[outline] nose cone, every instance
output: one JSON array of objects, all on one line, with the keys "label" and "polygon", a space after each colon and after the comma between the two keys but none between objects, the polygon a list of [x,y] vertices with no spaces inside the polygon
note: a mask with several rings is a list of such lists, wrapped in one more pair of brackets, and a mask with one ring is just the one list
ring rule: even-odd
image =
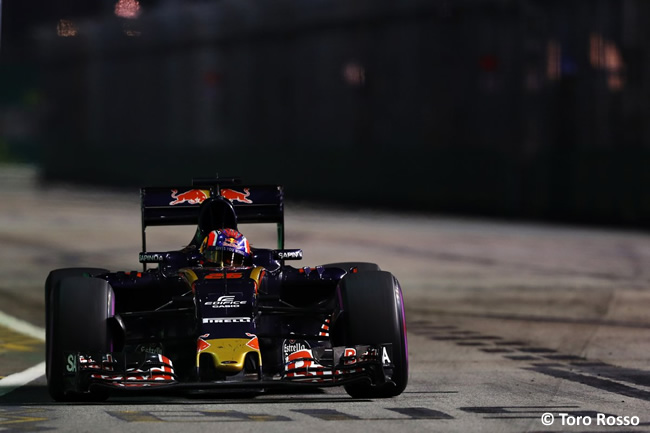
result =
[{"label": "nose cone", "polygon": [[239,373],[244,369],[245,359],[249,353],[253,353],[257,355],[257,359],[261,359],[257,337],[253,335],[247,338],[230,338],[205,340],[198,338],[196,365],[199,366],[199,358],[209,354],[217,371],[226,375],[233,375]]}]

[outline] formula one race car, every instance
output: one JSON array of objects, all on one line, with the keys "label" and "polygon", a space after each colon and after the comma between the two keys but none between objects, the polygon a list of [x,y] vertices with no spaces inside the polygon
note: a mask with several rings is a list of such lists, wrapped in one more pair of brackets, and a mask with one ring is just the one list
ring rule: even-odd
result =
[{"label": "formula one race car", "polygon": [[[285,261],[302,259],[301,249],[284,249],[283,189],[279,186],[242,186],[236,178],[194,179],[191,187],[141,188],[143,250],[139,255],[142,271],[112,272],[97,268],[68,268],[51,271],[45,284],[47,336],[46,348],[48,392],[57,401],[103,400],[114,392],[177,392],[228,389],[261,391],[287,387],[312,387],[343,386],[350,396],[358,398],[395,397],[404,391],[408,378],[407,342],[402,291],[395,277],[372,263],[341,262],[312,267],[285,266]],[[146,250],[146,227],[153,225],[197,225],[196,234],[183,250],[155,252]],[[237,227],[245,223],[277,223],[278,249],[253,248]]]}]

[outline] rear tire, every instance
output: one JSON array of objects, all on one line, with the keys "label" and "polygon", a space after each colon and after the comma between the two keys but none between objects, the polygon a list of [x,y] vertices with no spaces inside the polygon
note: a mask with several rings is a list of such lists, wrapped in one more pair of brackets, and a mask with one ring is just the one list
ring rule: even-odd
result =
[{"label": "rear tire", "polygon": [[392,362],[394,366],[391,382],[374,385],[364,382],[349,384],[344,386],[347,393],[354,398],[387,398],[397,396],[403,392],[408,382],[408,349],[402,292],[398,282],[391,273],[382,271],[368,271],[347,275],[341,282],[337,290],[341,313],[333,326],[333,339],[335,343],[348,346],[361,345],[372,345],[392,343]]},{"label": "rear tire", "polygon": [[348,272],[353,268],[357,268],[357,272],[380,271],[380,267],[377,264],[368,262],[340,262],[336,263],[332,263],[323,265],[323,267],[335,267],[340,268]]},{"label": "rear tire", "polygon": [[111,339],[108,319],[114,315],[114,293],[109,283],[101,279],[75,276],[61,279],[58,285],[54,286],[51,292],[50,319],[47,330],[48,340],[46,346],[46,362],[48,374],[48,390],[52,398],[57,401],[94,401],[106,399],[108,394],[94,393],[73,389],[69,382],[70,374],[76,370],[75,353],[88,353],[105,354],[111,352]]}]

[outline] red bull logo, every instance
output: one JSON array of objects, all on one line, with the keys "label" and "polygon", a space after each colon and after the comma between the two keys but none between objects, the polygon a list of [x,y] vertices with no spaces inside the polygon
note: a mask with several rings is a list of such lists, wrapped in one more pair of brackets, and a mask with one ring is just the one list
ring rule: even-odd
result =
[{"label": "red bull logo", "polygon": [[188,203],[193,205],[201,203],[209,197],[209,191],[197,189],[193,189],[179,194],[177,189],[171,189],[172,193],[171,196],[174,200],[169,203],[171,205],[176,205],[184,203]]},{"label": "red bull logo", "polygon": [[221,196],[231,201],[236,201],[250,204],[254,202],[248,198],[250,194],[249,188],[244,188],[243,191],[245,192],[241,192],[231,189],[221,189]]}]

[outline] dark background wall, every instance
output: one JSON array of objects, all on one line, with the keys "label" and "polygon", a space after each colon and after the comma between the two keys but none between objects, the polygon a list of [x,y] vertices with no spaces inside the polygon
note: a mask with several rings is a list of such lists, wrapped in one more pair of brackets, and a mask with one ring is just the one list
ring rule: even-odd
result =
[{"label": "dark background wall", "polygon": [[[650,221],[650,201],[646,196],[650,184],[649,63],[647,26],[650,4],[642,0],[476,0],[470,1],[380,0],[248,1],[141,2],[138,18],[118,18],[112,1],[97,2],[94,12],[77,15],[54,8],[49,22],[44,17],[32,39],[40,92],[38,155],[45,179],[123,186],[185,182],[195,175],[241,175],[246,181],[282,183],[294,199],[440,212],[590,223],[644,226]],[[61,18],[74,29],[74,36],[61,36]]]}]

